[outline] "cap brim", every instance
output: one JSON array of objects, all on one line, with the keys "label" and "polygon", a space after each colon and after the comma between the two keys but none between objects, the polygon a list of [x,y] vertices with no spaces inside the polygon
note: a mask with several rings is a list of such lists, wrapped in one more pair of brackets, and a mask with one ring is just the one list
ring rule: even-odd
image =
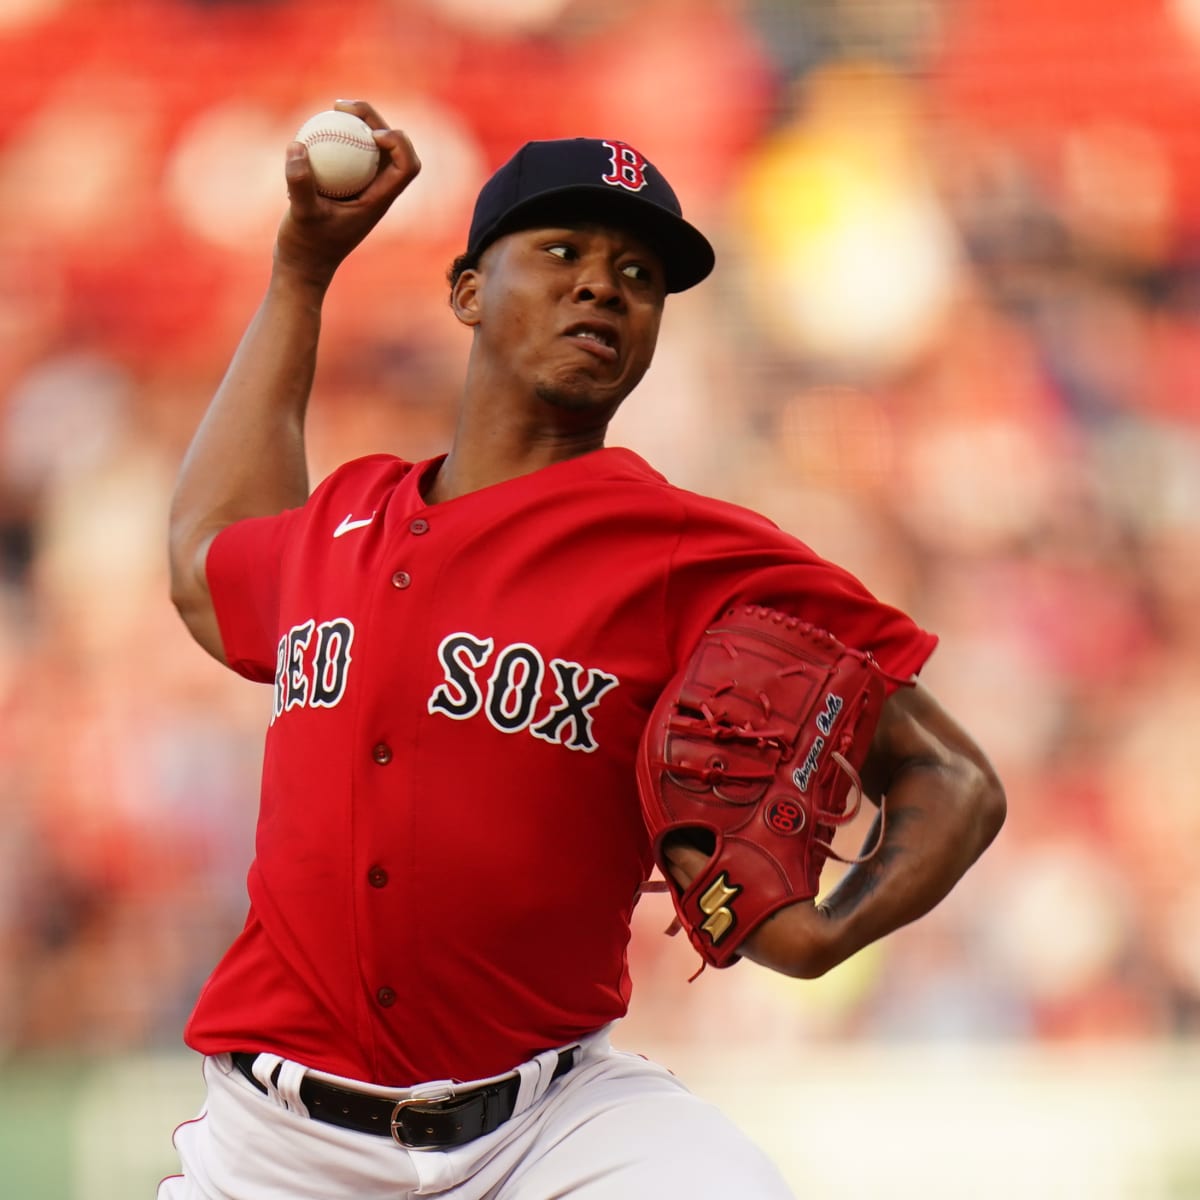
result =
[{"label": "cap brim", "polygon": [[663,264],[667,292],[680,292],[695,286],[710,274],[715,264],[715,251],[703,234],[680,216],[631,192],[619,191],[607,186],[575,184],[546,191],[514,207],[498,222],[477,237],[468,251],[476,255],[501,236],[557,218],[572,222],[592,220],[609,221],[638,235],[659,254]]}]

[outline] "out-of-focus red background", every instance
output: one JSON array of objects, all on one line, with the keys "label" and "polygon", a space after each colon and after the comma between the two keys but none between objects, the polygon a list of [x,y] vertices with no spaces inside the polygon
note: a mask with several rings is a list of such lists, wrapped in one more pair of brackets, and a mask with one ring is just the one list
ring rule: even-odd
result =
[{"label": "out-of-focus red background", "polygon": [[174,1050],[198,986],[243,919],[266,691],[227,676],[187,640],[166,598],[165,509],[182,451],[265,284],[274,227],[283,209],[282,149],[302,120],[339,96],[367,98],[413,137],[425,170],[333,285],[312,422],[313,477],[350,455],[382,449],[420,458],[446,445],[467,341],[446,307],[445,269],[461,246],[477,186],[525,139],[582,134],[627,139],[658,164],[718,249],[718,270],[698,291],[671,298],[657,364],[618,419],[611,440],[639,449],[675,481],[764,511],[943,637],[924,678],[990,751],[1008,786],[1011,816],[999,841],[943,908],[817,985],[785,984],[746,967],[686,984],[688,949],[659,935],[670,914],[652,906],[637,925],[630,1039],[727,1038],[732,1021],[769,1047],[884,1042],[1183,1044],[1200,1033],[1200,784],[1200,6],[1190,0],[258,0],[7,0],[0,12],[0,955],[0,1056],[103,1055]]}]

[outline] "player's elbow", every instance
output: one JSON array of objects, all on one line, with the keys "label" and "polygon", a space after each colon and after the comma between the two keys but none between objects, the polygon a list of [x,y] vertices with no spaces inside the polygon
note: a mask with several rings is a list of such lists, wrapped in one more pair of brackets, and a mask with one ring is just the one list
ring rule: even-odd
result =
[{"label": "player's elbow", "polygon": [[210,534],[198,542],[178,537],[173,529],[169,544],[170,599],[183,623],[197,643],[221,663],[226,661],[221,637],[207,581],[205,566],[208,548],[215,534]]},{"label": "player's elbow", "polygon": [[201,601],[194,593],[176,594],[173,590],[171,599],[178,614],[194,640],[212,657],[225,666],[228,662],[224,650],[223,642],[215,612],[210,601]]},{"label": "player's elbow", "polygon": [[1007,818],[1007,798],[1004,786],[994,767],[981,752],[962,759],[958,765],[961,786],[957,789],[969,834],[969,840],[974,852],[973,857],[982,853],[998,835]]},{"label": "player's elbow", "polygon": [[981,819],[988,844],[998,835],[1005,822],[1007,815],[1007,797],[1003,783],[992,769],[989,774],[985,797],[981,807],[982,809]]},{"label": "player's elbow", "polygon": [[186,624],[190,615],[208,603],[208,591],[205,567],[205,558],[207,543],[201,544],[196,538],[187,536],[176,527],[171,527],[168,540],[168,555],[170,600]]}]

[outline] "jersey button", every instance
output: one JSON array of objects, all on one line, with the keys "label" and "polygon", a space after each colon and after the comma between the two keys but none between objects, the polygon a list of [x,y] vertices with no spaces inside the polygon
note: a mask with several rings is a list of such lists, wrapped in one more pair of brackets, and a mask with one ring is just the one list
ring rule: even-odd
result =
[{"label": "jersey button", "polygon": [[383,1007],[391,1007],[395,1002],[397,998],[396,992],[389,987],[382,987],[377,990],[376,996],[378,1003]]},{"label": "jersey button", "polygon": [[386,886],[389,880],[388,872],[384,868],[377,866],[373,866],[368,872],[368,881],[371,886],[377,888],[382,888]]},{"label": "jersey button", "polygon": [[401,589],[408,588],[411,582],[411,577],[409,573],[402,570],[397,570],[391,578],[392,585],[396,588]]},{"label": "jersey button", "polygon": [[382,742],[375,745],[372,752],[373,759],[377,764],[384,765],[388,764],[392,758],[392,752],[390,747],[385,743]]},{"label": "jersey button", "polygon": [[427,532],[429,528],[429,522],[422,518],[417,518],[412,521],[409,527],[411,532],[416,535],[421,535]]}]

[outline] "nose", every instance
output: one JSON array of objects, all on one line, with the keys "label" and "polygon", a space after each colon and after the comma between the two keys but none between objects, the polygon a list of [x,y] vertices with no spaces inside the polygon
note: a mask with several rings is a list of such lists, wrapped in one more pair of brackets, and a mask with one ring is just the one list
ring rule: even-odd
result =
[{"label": "nose", "polygon": [[600,261],[596,257],[583,261],[573,293],[574,300],[583,303],[594,303],[599,307],[620,308],[624,303],[624,295],[620,287],[613,268],[609,263]]}]

